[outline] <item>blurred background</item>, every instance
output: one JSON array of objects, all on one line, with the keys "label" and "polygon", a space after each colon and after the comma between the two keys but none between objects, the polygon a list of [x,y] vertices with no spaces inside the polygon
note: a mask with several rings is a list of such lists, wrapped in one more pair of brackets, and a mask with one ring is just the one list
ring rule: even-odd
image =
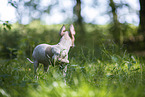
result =
[{"label": "blurred background", "polygon": [[91,53],[92,54],[90,58],[94,57],[94,56],[98,58],[102,58],[102,49],[106,49],[114,53],[120,53],[125,50],[125,51],[141,56],[145,56],[145,14],[145,0],[1,0],[0,7],[0,50],[0,58],[12,58],[31,57],[34,47],[40,43],[44,43],[55,44],[59,42],[59,37],[58,33],[62,25],[65,24],[68,31],[70,24],[74,24],[76,32],[76,40],[75,42],[76,46],[69,54],[74,56],[74,57],[78,56],[78,52],[82,52],[87,55]]}]

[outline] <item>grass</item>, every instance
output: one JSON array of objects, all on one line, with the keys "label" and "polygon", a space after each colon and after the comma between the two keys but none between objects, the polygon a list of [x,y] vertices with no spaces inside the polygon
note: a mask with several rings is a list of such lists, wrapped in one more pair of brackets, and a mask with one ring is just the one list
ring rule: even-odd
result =
[{"label": "grass", "polygon": [[66,84],[64,81],[64,77],[62,76],[62,72],[63,71],[59,70],[58,66],[52,67],[51,65],[49,72],[45,73],[43,73],[43,66],[41,65],[38,70],[38,79],[35,79],[33,73],[33,65],[30,63],[25,59],[20,59],[14,58],[16,59],[7,60],[1,59],[0,62],[0,96],[9,97],[15,97],[19,96],[24,97],[50,97],[55,96],[60,97],[72,97],[76,96],[87,97],[97,97],[95,96],[102,97],[141,97],[145,96],[144,69],[143,59],[137,57],[132,55],[130,55],[124,52],[122,55],[112,54],[109,50],[103,49],[102,50],[102,57],[105,57],[102,60],[95,58],[91,61],[91,57],[87,57],[92,55],[92,54],[87,56],[83,55],[83,51],[80,50],[80,52],[76,58],[72,57],[70,60],[70,64],[68,65],[68,69],[66,78]]},{"label": "grass", "polygon": [[[58,66],[50,66],[49,72],[45,73],[43,71],[43,66],[41,63],[37,71],[38,75],[38,79],[34,78],[33,65],[25,58],[29,57],[31,59],[33,49],[37,45],[41,43],[46,43],[55,44],[59,41],[59,37],[57,32],[59,32],[61,25],[51,25],[53,26],[41,25],[37,22],[29,25],[23,25],[15,24],[11,31],[5,31],[1,30],[0,52],[0,97],[61,97],[72,97],[76,96],[83,97],[145,97],[145,73],[144,58],[139,57],[129,54],[121,48],[117,46],[110,39],[111,35],[110,35],[105,27],[94,25],[89,25],[91,24],[86,25],[87,36],[82,44],[80,41],[80,38],[78,38],[76,33],[76,39],[77,43],[75,48],[70,50],[69,56],[70,64],[68,64],[68,68],[66,77],[64,78],[61,71]],[[76,30],[78,34],[80,32]],[[66,26],[69,28],[69,25]]]}]

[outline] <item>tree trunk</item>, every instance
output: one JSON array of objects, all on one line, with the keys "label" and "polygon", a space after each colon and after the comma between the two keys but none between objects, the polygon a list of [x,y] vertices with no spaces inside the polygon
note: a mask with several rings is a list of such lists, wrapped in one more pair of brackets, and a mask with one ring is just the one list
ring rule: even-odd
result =
[{"label": "tree trunk", "polygon": [[115,4],[113,0],[110,0],[110,3],[109,4],[112,10],[111,11],[113,15],[113,22],[114,24],[118,24],[120,22],[118,22],[117,9]]},{"label": "tree trunk", "polygon": [[139,0],[140,2],[140,20],[139,29],[139,33],[144,34],[145,36],[145,0]]},{"label": "tree trunk", "polygon": [[82,20],[81,11],[81,0],[76,0],[77,3],[75,7],[75,12],[77,16],[77,21],[75,21],[79,24],[82,24]]},{"label": "tree trunk", "polygon": [[86,34],[85,33],[84,27],[83,24],[83,19],[81,15],[81,0],[76,0],[76,5],[74,7],[74,14],[77,16],[77,20],[75,21],[77,26],[78,26],[79,33],[82,35]]},{"label": "tree trunk", "polygon": [[122,44],[123,42],[123,34],[120,28],[120,22],[118,21],[117,10],[117,6],[116,6],[114,1],[112,0],[108,0],[110,1],[109,5],[111,8],[111,12],[113,16],[112,23],[111,28],[110,26],[110,31],[113,37],[115,42],[118,43]]}]

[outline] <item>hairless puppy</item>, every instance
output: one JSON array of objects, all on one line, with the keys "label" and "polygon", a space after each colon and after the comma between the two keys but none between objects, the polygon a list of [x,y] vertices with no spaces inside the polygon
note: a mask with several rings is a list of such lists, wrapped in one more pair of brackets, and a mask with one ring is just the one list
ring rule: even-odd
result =
[{"label": "hairless puppy", "polygon": [[49,69],[49,64],[50,66],[51,62],[54,62],[51,64],[54,64],[54,66],[57,61],[63,63],[69,63],[68,57],[68,53],[70,49],[70,47],[74,47],[74,43],[75,37],[74,39],[75,32],[74,27],[71,23],[70,28],[70,33],[69,31],[65,31],[65,26],[63,25],[59,33],[59,34],[61,37],[60,41],[59,43],[55,45],[43,44],[37,45],[34,49],[32,56],[34,62],[33,62],[28,58],[27,58],[30,62],[34,64],[34,73],[36,73],[37,68],[39,65],[39,63],[42,63],[44,66],[44,71],[48,71]]}]

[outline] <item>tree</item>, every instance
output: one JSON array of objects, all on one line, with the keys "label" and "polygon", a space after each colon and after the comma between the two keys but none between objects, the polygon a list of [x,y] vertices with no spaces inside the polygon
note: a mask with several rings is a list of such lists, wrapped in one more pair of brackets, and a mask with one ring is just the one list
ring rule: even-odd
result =
[{"label": "tree", "polygon": [[77,17],[76,23],[80,24],[81,25],[82,25],[82,21],[83,19],[81,15],[81,0],[76,0],[76,4],[74,8],[74,13]]},{"label": "tree", "polygon": [[118,20],[117,10],[117,6],[113,0],[109,0],[109,5],[111,8],[112,19],[112,23],[110,29],[111,34],[112,34],[115,41],[116,42],[120,41],[121,44],[122,42],[121,35],[120,22]]},{"label": "tree", "polygon": [[139,28],[139,32],[145,35],[145,0],[139,0],[140,4],[140,10],[139,14],[140,18]]},{"label": "tree", "polygon": [[112,15],[109,16],[112,16],[112,21],[110,25],[111,25],[109,30],[110,30],[111,33],[116,43],[123,44],[124,36],[128,33],[126,33],[128,26],[128,24],[126,23],[120,23],[118,18],[118,14],[117,13],[118,9],[120,9],[124,7],[126,7],[130,9],[132,8],[126,3],[122,1],[124,0],[119,1],[121,2],[119,3],[117,3],[113,0],[109,0],[109,5],[111,9],[112,10],[108,12]]},{"label": "tree", "polygon": [[79,29],[78,29],[81,35],[84,36],[85,36],[85,32],[83,23],[83,19],[81,15],[81,0],[76,0],[76,5],[74,6],[74,10],[73,11],[75,12],[73,12],[77,17],[76,21],[75,21]]}]

